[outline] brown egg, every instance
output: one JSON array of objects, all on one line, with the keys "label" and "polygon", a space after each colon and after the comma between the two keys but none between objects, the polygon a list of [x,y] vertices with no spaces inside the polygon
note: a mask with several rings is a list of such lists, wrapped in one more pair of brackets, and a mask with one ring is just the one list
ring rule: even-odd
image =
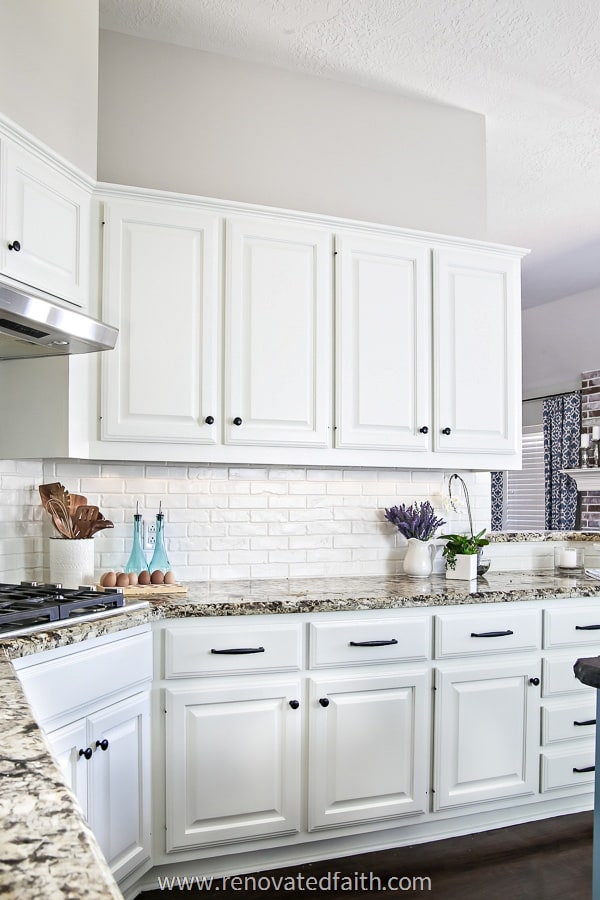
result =
[{"label": "brown egg", "polygon": [[138,585],[138,577],[137,573],[131,571],[128,575],[129,585],[134,586]]},{"label": "brown egg", "polygon": [[138,577],[138,584],[143,586],[144,585],[150,585],[150,574],[147,570],[143,570]]},{"label": "brown egg", "polygon": [[164,577],[163,573],[159,570],[155,570],[151,575],[151,583],[155,585],[162,584],[164,581]]},{"label": "brown egg", "polygon": [[176,577],[174,573],[170,569],[164,576],[164,583],[167,584],[172,584],[176,583]]},{"label": "brown egg", "polygon": [[119,572],[116,577],[116,587],[125,587],[129,585],[129,577],[127,573]]},{"label": "brown egg", "polygon": [[105,587],[114,587],[116,584],[116,574],[112,571],[108,571],[101,576],[100,580],[100,584]]}]

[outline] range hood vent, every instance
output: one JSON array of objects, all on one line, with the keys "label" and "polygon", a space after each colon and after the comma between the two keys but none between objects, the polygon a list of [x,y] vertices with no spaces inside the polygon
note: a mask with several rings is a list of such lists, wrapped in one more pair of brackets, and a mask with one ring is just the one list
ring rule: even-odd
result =
[{"label": "range hood vent", "polygon": [[77,310],[60,306],[53,297],[38,291],[12,285],[0,284],[0,360],[58,356],[87,353],[114,349],[119,331]]}]

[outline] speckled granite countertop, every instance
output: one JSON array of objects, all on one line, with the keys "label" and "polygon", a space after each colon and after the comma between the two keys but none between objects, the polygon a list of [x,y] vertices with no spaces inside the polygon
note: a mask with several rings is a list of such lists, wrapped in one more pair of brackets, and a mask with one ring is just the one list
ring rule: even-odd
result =
[{"label": "speckled granite countertop", "polygon": [[46,650],[79,643],[147,623],[172,618],[297,613],[320,613],[390,608],[443,607],[471,604],[510,602],[557,597],[600,597],[600,583],[582,575],[557,577],[548,573],[512,573],[490,574],[473,584],[446,580],[444,576],[416,579],[405,576],[243,581],[188,585],[188,593],[164,595],[152,600],[148,608],[26,636],[0,641],[0,730],[3,748],[0,757],[0,893],[26,900],[120,898],[120,893],[94,838],[50,754],[43,735],[34,719],[10,660]]},{"label": "speckled granite countertop", "polygon": [[600,542],[600,532],[554,531],[531,532],[525,531],[518,532],[489,532],[485,535],[491,543],[532,542],[566,541],[564,540],[581,541]]}]

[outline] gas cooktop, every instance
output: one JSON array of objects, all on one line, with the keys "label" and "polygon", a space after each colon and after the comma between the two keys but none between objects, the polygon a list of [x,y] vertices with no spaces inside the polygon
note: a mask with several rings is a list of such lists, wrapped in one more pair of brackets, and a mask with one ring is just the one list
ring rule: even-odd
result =
[{"label": "gas cooktop", "polygon": [[99,591],[93,586],[81,586],[75,589],[63,588],[61,584],[43,584],[31,581],[14,584],[0,583],[0,638],[18,636],[44,630],[48,630],[78,622],[92,621],[119,613],[147,607],[148,601],[126,601],[121,588],[115,588]]}]

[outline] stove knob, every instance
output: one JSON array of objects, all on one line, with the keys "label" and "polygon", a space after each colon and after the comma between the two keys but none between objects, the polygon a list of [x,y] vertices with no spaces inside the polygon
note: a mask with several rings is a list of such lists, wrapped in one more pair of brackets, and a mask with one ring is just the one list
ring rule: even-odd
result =
[{"label": "stove knob", "polygon": [[91,758],[93,754],[92,748],[88,747],[89,748],[79,750],[79,757],[83,756],[87,760],[91,759]]},{"label": "stove knob", "polygon": [[107,750],[109,746],[109,742],[106,738],[101,741],[96,740],[96,747],[101,749],[101,750],[105,751]]}]

